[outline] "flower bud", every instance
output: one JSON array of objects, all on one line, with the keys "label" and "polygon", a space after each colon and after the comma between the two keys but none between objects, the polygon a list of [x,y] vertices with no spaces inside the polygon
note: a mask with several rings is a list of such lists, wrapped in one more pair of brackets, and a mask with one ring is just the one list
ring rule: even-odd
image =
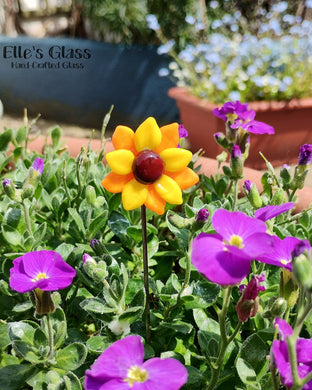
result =
[{"label": "flower bud", "polygon": [[6,179],[8,178],[4,179],[2,183],[4,191],[8,197],[12,200],[15,200],[16,192],[16,190],[14,185],[11,179]]},{"label": "flower bud", "polygon": [[262,205],[262,200],[259,193],[257,188],[256,185],[249,180],[246,180],[244,183],[243,188],[247,198],[252,206],[255,208],[260,208]]},{"label": "flower bud", "polygon": [[89,205],[94,206],[96,199],[96,193],[94,187],[90,185],[89,184],[86,188],[86,200]]},{"label": "flower bud", "polygon": [[307,165],[297,165],[295,168],[295,170],[293,178],[291,182],[290,183],[290,187],[292,190],[301,189],[304,187],[304,183],[309,170]]},{"label": "flower bud", "polygon": [[232,172],[232,176],[234,179],[238,179],[243,177],[243,160],[241,150],[239,146],[238,145],[234,145],[232,148],[230,163],[230,165]]},{"label": "flower bud", "polygon": [[168,213],[167,216],[168,219],[171,224],[175,227],[179,229],[186,228],[190,227],[193,223],[194,222],[194,218],[185,218],[177,214],[173,213]]},{"label": "flower bud", "polygon": [[285,194],[283,189],[281,188],[277,188],[272,198],[271,203],[273,205],[280,205],[284,203],[285,201]]},{"label": "flower bud", "polygon": [[293,273],[295,278],[298,283],[304,287],[308,291],[312,292],[312,268],[311,247],[308,240],[304,240],[298,244],[295,248],[293,252],[293,259],[292,263],[293,267]]},{"label": "flower bud", "polygon": [[101,256],[107,253],[105,249],[105,247],[100,241],[96,239],[92,239],[90,242],[90,245],[93,250],[97,256]]},{"label": "flower bud", "polygon": [[29,185],[23,186],[23,188],[21,194],[22,199],[24,199],[33,197],[35,189],[34,188],[32,185],[28,184]]},{"label": "flower bud", "polygon": [[293,278],[292,272],[291,272],[285,268],[283,268],[281,272],[280,283],[280,297],[285,299],[289,308],[293,307],[297,301],[299,292],[299,288],[297,284]]},{"label": "flower bud", "polygon": [[199,210],[196,217],[196,221],[201,222],[205,222],[207,221],[209,217],[209,213],[208,209],[204,208],[203,208]]},{"label": "flower bud", "polygon": [[285,185],[289,184],[291,179],[290,168],[287,164],[284,164],[281,169],[280,174],[280,176],[284,184]]},{"label": "flower bud", "polygon": [[219,155],[216,156],[216,159],[219,164],[220,164],[226,161],[228,156],[228,153],[226,151],[222,151]]},{"label": "flower bud", "polygon": [[[41,158],[36,158],[33,163],[33,165],[29,168],[28,175],[23,185],[23,189],[33,187],[33,194],[41,176],[43,172],[44,166],[44,160]],[[28,196],[29,190],[26,190],[26,196],[23,198],[30,197],[33,195]]]},{"label": "flower bud", "polygon": [[309,165],[312,161],[312,145],[310,144],[303,144],[300,148],[298,161],[298,165]]},{"label": "flower bud", "polygon": [[31,300],[35,307],[36,311],[36,313],[41,315],[44,314],[53,313],[55,310],[55,306],[53,301],[52,300],[51,295],[51,291],[44,291],[38,288],[36,288],[36,289],[29,292],[29,295]]},{"label": "flower bud", "polygon": [[226,149],[228,149],[229,145],[229,143],[226,137],[223,133],[219,132],[218,132],[213,135],[215,140],[217,143],[219,145]]},{"label": "flower bud", "polygon": [[285,299],[280,297],[273,302],[270,311],[272,317],[282,317],[285,312],[287,308],[287,303]]},{"label": "flower bud", "polygon": [[255,316],[258,310],[259,304],[259,299],[258,295],[260,291],[264,291],[265,290],[264,286],[259,285],[261,281],[262,283],[265,279],[264,273],[263,275],[259,276],[254,275],[250,281],[247,286],[242,286],[243,293],[236,306],[236,310],[240,321],[244,322],[248,320],[248,318]]}]

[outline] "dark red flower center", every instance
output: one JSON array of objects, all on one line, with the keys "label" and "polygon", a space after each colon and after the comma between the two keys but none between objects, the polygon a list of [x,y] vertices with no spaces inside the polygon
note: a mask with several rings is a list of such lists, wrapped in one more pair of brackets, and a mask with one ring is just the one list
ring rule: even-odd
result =
[{"label": "dark red flower center", "polygon": [[164,169],[164,163],[160,156],[156,153],[148,149],[141,152],[135,159],[133,165],[133,172],[136,179],[140,182],[144,184],[151,184],[158,180],[162,176]]}]

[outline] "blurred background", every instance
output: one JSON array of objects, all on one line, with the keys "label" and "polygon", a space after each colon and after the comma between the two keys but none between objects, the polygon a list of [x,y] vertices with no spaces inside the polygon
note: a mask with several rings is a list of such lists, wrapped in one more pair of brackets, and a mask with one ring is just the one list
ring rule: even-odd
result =
[{"label": "blurred background", "polygon": [[[233,26],[226,26],[226,18],[230,15],[238,15],[245,25],[241,27],[256,35],[263,24],[263,20],[272,22],[275,17],[271,10],[275,6],[275,13],[293,17],[301,23],[311,19],[311,7],[308,0],[291,0],[287,1],[267,0],[170,0],[0,0],[0,98],[2,102],[4,115],[0,124],[22,117],[25,107],[32,118],[40,113],[42,119],[51,122],[65,123],[75,135],[77,127],[101,129],[104,114],[114,105],[110,126],[111,130],[118,124],[124,124],[135,127],[148,116],[155,116],[160,125],[174,121],[179,121],[179,113],[174,100],[168,97],[167,92],[176,83],[172,77],[159,77],[163,70],[169,66],[171,59],[166,54],[162,37],[168,37],[167,42],[174,42],[175,51],[180,52],[195,40],[189,15],[202,20],[203,24],[209,20],[209,32],[206,28],[199,29],[198,36],[209,35],[220,20],[230,33]],[[45,54],[39,63],[49,62],[42,68],[32,68],[32,63],[23,58],[17,58],[22,52],[12,51],[11,47],[39,50]],[[90,58],[76,59],[66,57],[71,49],[76,54],[78,49],[90,52]],[[161,36],[147,23],[147,15],[155,15],[161,29]],[[50,47],[65,48],[65,54],[60,51],[61,58],[48,58]],[[62,68],[64,62],[74,64],[73,67]],[[8,56],[12,58],[4,58],[5,49]],[[160,51],[166,55],[159,55]]]}]

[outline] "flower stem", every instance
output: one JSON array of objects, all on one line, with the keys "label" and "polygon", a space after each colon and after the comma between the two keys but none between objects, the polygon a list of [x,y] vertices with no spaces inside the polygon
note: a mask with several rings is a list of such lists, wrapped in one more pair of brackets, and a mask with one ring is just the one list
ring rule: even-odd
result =
[{"label": "flower stem", "polygon": [[209,385],[207,390],[213,390],[218,382],[220,371],[224,358],[225,353],[227,348],[229,344],[235,337],[241,327],[241,323],[238,324],[233,334],[229,337],[227,336],[226,327],[226,317],[231,297],[232,287],[228,287],[223,289],[223,303],[221,311],[218,314],[219,323],[221,340],[221,344],[218,357],[212,368],[212,373]]},{"label": "flower stem", "polygon": [[33,233],[31,227],[30,217],[29,213],[29,209],[24,200],[22,204],[23,205],[24,215],[25,220],[26,228],[31,236],[33,236]]},{"label": "flower stem", "polygon": [[233,207],[233,211],[235,211],[237,203],[238,197],[238,180],[234,180],[234,194]]},{"label": "flower stem", "polygon": [[50,313],[46,314],[46,315],[48,330],[49,349],[49,354],[48,352],[47,360],[49,360],[53,359],[54,351],[54,339],[52,323],[50,315]]},{"label": "flower stem", "polygon": [[149,281],[148,262],[147,239],[146,215],[146,209],[145,205],[142,205],[141,208],[142,231],[143,258],[144,285],[146,298],[145,309],[145,314],[146,336],[146,341],[149,345],[151,341],[150,318],[150,311],[149,288]]}]

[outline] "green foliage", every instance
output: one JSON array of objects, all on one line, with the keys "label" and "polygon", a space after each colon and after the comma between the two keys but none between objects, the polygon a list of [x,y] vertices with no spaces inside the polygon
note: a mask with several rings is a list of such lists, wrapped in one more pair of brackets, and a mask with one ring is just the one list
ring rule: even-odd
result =
[{"label": "green foliage", "polygon": [[[29,168],[38,154],[27,150],[29,127],[22,127],[17,130],[6,129],[0,136],[3,149],[0,153],[1,179],[10,178],[16,187],[16,197],[12,199],[3,190],[0,194],[0,351],[0,390],[49,389],[83,389],[84,372],[109,345],[128,334],[136,334],[146,339],[144,312],[146,301],[142,268],[143,247],[140,214],[138,210],[124,211],[119,194],[113,195],[104,190],[100,183],[109,170],[102,164],[101,151],[92,150],[90,145],[74,158],[64,151],[60,128],[56,127],[51,132],[51,143],[47,144],[41,157],[45,160],[44,171],[32,195],[24,200],[18,195],[27,177]],[[267,289],[260,294],[258,315],[237,326],[236,304],[240,297],[239,287],[233,286],[224,322],[220,314],[226,295],[225,289],[204,279],[190,263],[189,250],[193,237],[201,232],[214,233],[210,217],[219,208],[232,209],[235,203],[232,178],[224,172],[209,178],[201,176],[199,185],[184,193],[184,205],[175,208],[168,206],[164,217],[147,212],[147,237],[149,264],[151,330],[152,336],[150,344],[145,344],[145,357],[172,357],[181,361],[187,368],[189,376],[184,389],[205,389],[212,380],[214,367],[221,368],[215,389],[273,389],[268,358],[274,334],[273,321],[279,303],[280,285],[280,271],[270,265],[261,271],[259,264],[254,264],[253,273],[265,272]],[[26,252],[49,248],[59,252],[65,261],[76,269],[77,275],[72,286],[51,295],[57,310],[48,317],[36,314],[27,294],[18,294],[9,288],[9,275],[13,260]],[[309,210],[294,216],[286,215],[276,217],[275,223],[267,227],[281,238],[291,235],[312,241],[312,212]],[[284,189],[284,197],[294,196],[285,177],[279,177],[269,165],[261,198],[265,204],[273,204]],[[245,197],[237,200],[237,209],[253,216],[254,209]],[[196,220],[197,212],[206,207],[210,214],[208,220],[199,225]],[[303,331],[307,339],[312,336],[312,322],[310,314],[305,320]],[[296,315],[295,306],[287,310],[291,319]],[[225,331],[228,344],[220,351]],[[84,254],[89,254],[89,260],[83,261]]]}]

